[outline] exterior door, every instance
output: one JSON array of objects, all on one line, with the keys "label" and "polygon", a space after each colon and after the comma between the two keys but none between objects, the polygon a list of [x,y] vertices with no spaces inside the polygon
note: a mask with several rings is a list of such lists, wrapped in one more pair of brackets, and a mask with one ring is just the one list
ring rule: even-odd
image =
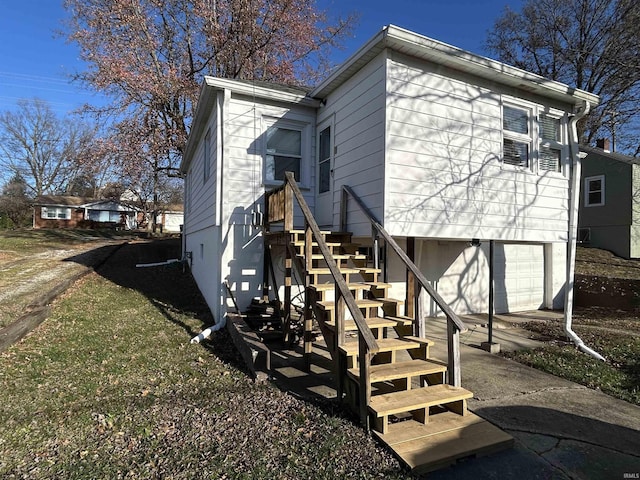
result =
[{"label": "exterior door", "polygon": [[334,200],[333,191],[333,122],[329,120],[320,124],[318,130],[317,147],[318,156],[316,176],[317,180],[317,194],[315,210],[316,214],[316,221],[320,226],[329,227],[333,227],[333,204]]}]

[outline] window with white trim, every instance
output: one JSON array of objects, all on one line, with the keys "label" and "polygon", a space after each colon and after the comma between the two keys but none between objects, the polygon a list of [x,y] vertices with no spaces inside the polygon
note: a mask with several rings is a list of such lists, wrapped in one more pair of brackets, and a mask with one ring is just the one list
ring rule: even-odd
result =
[{"label": "window with white trim", "polygon": [[562,142],[563,139],[561,118],[542,112],[539,116],[539,134],[540,138],[538,167],[540,171],[547,171],[560,172],[563,153],[565,147]]},{"label": "window with white trim", "polygon": [[63,207],[41,207],[41,218],[47,219],[70,220],[71,218],[71,208]]},{"label": "window with white trim", "polygon": [[585,177],[584,200],[584,205],[588,207],[603,206],[605,205],[605,176],[603,175]]},{"label": "window with white trim", "polygon": [[562,172],[563,159],[567,154],[567,147],[565,130],[566,126],[564,112],[548,109],[541,106],[513,99],[506,101],[502,107],[503,141],[503,165],[509,165],[526,169],[539,173],[552,172]]},{"label": "window with white trim", "polygon": [[305,151],[305,144],[304,126],[278,122],[280,123],[269,126],[266,133],[265,176],[266,182],[272,182],[283,181],[285,172],[290,171],[294,173],[295,178],[299,183],[301,180],[303,151]]},{"label": "window with white trim", "polygon": [[532,113],[530,109],[517,107],[509,105],[503,105],[503,163],[505,164],[528,168],[530,167],[530,156],[532,140],[531,135],[531,121]]}]

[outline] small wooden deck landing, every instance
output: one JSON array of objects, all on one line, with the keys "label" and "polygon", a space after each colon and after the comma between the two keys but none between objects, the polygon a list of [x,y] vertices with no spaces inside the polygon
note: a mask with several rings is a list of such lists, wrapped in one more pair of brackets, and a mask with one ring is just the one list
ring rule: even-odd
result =
[{"label": "small wooden deck landing", "polygon": [[384,434],[375,431],[371,432],[390,448],[398,458],[416,473],[422,473],[435,470],[449,466],[464,458],[484,456],[513,446],[514,440],[511,436],[492,424],[470,412],[463,416],[450,412],[444,412],[430,417],[429,423],[425,425],[414,420],[407,420],[389,425],[389,433]]}]

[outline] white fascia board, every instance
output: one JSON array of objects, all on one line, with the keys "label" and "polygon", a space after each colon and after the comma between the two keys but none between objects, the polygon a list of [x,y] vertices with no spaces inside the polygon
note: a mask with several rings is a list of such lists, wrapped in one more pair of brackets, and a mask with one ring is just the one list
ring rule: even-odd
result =
[{"label": "white fascia board", "polygon": [[390,24],[376,35],[345,62],[309,95],[318,98],[323,98],[336,88],[344,77],[352,76],[361,66],[362,60],[380,52],[384,48],[388,48],[463,72],[546,97],[557,99],[567,103],[577,105],[587,101],[594,105],[599,103],[598,96],[540,76],[470,52]]}]

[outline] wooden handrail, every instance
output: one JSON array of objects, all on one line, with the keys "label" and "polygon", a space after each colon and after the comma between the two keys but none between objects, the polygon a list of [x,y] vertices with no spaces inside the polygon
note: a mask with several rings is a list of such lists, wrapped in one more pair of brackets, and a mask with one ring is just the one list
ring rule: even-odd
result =
[{"label": "wooden handrail", "polygon": [[339,293],[350,312],[361,336],[365,343],[368,351],[372,354],[378,353],[379,349],[377,342],[365,320],[346,282],[342,276],[317,224],[291,172],[285,172],[285,187],[290,187],[292,192],[300,207],[310,230],[315,238],[319,248],[335,281]]},{"label": "wooden handrail", "polygon": [[[368,208],[355,194],[349,186],[343,185],[343,190],[355,201],[358,206],[368,218],[372,225],[389,246],[393,249],[416,279],[427,292],[442,311],[454,324],[461,333],[469,331],[464,323],[431,285],[423,274],[386,230],[380,223],[375,216]],[[341,218],[341,229],[346,231],[346,222]],[[346,214],[346,208],[342,208],[344,214]]]}]

